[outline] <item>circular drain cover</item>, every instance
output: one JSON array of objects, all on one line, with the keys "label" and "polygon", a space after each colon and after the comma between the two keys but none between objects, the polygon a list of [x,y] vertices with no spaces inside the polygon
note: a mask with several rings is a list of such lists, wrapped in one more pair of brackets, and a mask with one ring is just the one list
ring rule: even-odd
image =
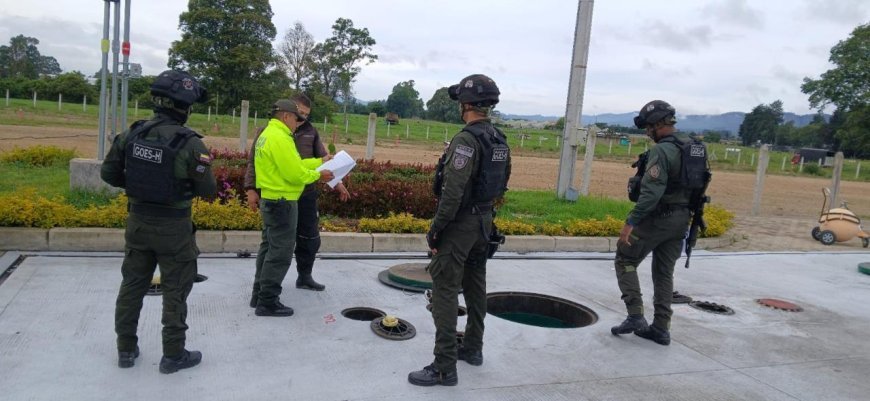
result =
[{"label": "circular drain cover", "polygon": [[730,308],[724,305],[714,303],[705,301],[693,301],[689,303],[689,307],[690,306],[703,311],[712,313],[717,314],[728,315],[732,315],[736,312]]},{"label": "circular drain cover", "polygon": [[426,270],[428,264],[422,263],[406,263],[393,266],[379,273],[378,277],[381,282],[392,287],[415,292],[423,292],[427,289],[432,289],[432,278]]},{"label": "circular drain cover", "polygon": [[793,303],[777,299],[765,298],[757,299],[756,302],[762,305],[775,309],[791,312],[800,312],[804,310],[801,307]]},{"label": "circular drain cover", "polygon": [[864,274],[870,275],[870,262],[865,262],[863,263],[859,263],[858,267],[858,271]]},{"label": "circular drain cover", "polygon": [[388,315],[384,317],[372,320],[370,327],[375,334],[383,338],[400,341],[401,340],[407,340],[413,338],[416,334],[416,330],[414,326],[403,319],[401,319]]},{"label": "circular drain cover", "polygon": [[152,295],[150,296],[158,295],[162,295],[162,291],[161,286],[158,282],[157,284],[151,284],[146,294],[147,295]]},{"label": "circular drain cover", "polygon": [[678,293],[680,292],[674,291],[672,295],[672,304],[682,304],[689,303],[693,301],[693,298],[689,296]]}]

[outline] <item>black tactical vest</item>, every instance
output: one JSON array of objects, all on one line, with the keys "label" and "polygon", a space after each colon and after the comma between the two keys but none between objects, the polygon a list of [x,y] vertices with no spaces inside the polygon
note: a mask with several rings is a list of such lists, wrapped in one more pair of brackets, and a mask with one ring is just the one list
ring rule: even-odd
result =
[{"label": "black tactical vest", "polygon": [[168,205],[178,201],[192,199],[191,181],[175,178],[175,160],[179,151],[187,142],[190,138],[196,135],[192,130],[179,126],[175,134],[169,138],[158,136],[149,139],[145,138],[149,131],[157,124],[158,120],[147,121],[139,121],[133,124],[127,138],[125,149],[125,160],[126,194],[131,197],[141,201]]},{"label": "black tactical vest", "polygon": [[[692,199],[697,191],[702,195],[705,188],[711,177],[707,156],[706,145],[696,137],[690,136],[688,141],[684,142],[672,135],[669,135],[659,141],[659,144],[667,142],[673,143],[681,152],[681,164],[679,177],[669,177],[665,193],[669,194],[681,189],[687,189],[693,192]],[[645,173],[648,155],[648,151],[640,155],[637,162],[631,165],[637,168],[636,176],[629,178],[628,189],[629,199],[635,203],[639,197],[641,179]]]}]

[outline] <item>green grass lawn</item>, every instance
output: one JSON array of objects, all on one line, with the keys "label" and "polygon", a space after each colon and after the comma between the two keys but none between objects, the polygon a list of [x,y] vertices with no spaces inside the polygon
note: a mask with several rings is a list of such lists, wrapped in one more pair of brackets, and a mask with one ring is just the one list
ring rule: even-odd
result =
[{"label": "green grass lawn", "polygon": [[[82,104],[64,103],[58,111],[57,101],[37,101],[35,107],[30,99],[10,99],[8,107],[4,100],[0,100],[0,124],[39,126],[59,126],[96,129],[98,125],[98,105],[89,104],[84,111]],[[448,140],[461,129],[462,125],[417,119],[401,119],[399,124],[388,126],[383,117],[379,117],[376,126],[377,141],[396,141],[418,145],[433,149],[440,149],[444,140]],[[514,155],[559,158],[561,150],[561,132],[552,130],[503,128]],[[330,121],[312,121],[327,143],[346,144],[366,144],[369,116],[349,114],[347,126],[342,113],[335,113]],[[719,144],[708,144],[712,167],[716,171],[734,171],[752,173],[757,169],[759,148]],[[641,153],[653,145],[646,137],[633,136],[631,145],[624,145],[616,138],[596,138],[595,159],[630,164]],[[240,116],[192,114],[188,123],[189,127],[207,136],[238,137],[240,129]],[[791,152],[770,152],[768,174],[831,177],[831,168],[821,168],[814,174],[805,167],[803,172],[790,164]],[[842,179],[850,181],[870,181],[870,161],[847,159],[844,164]],[[144,109],[133,109],[132,104],[127,113],[128,123],[150,117],[152,111]],[[251,113],[249,123],[249,138],[257,128],[266,125],[267,119],[263,116]],[[578,160],[582,160],[585,154],[585,147],[581,145],[578,149]],[[726,152],[726,148],[738,148],[740,152]]]},{"label": "green grass lawn", "polygon": [[512,191],[507,191],[505,202],[498,212],[500,218],[520,220],[532,224],[551,223],[556,224],[579,219],[592,219],[603,220],[607,215],[620,220],[626,217],[633,205],[628,201],[623,201],[597,197],[586,197],[573,202],[557,198],[554,191]]}]

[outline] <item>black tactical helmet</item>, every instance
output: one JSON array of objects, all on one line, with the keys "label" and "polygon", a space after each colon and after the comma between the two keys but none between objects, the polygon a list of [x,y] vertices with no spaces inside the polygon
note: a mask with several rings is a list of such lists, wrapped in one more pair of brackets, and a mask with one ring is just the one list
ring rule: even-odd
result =
[{"label": "black tactical helmet", "polygon": [[168,70],[161,73],[155,80],[151,86],[151,94],[156,97],[162,97],[171,99],[173,101],[175,108],[184,109],[188,108],[194,103],[204,103],[207,99],[207,92],[193,77],[184,71],[172,70]]},{"label": "black tactical helmet", "polygon": [[672,124],[676,123],[675,114],[675,108],[666,102],[661,100],[653,100],[642,107],[637,117],[634,117],[634,123],[637,128],[642,129],[659,122],[665,120],[667,124]]},{"label": "black tactical helmet", "polygon": [[461,80],[459,84],[453,85],[448,88],[448,93],[451,99],[464,104],[466,103],[478,107],[487,107],[492,106],[498,103],[500,92],[495,82],[487,76],[482,74],[473,74]]}]

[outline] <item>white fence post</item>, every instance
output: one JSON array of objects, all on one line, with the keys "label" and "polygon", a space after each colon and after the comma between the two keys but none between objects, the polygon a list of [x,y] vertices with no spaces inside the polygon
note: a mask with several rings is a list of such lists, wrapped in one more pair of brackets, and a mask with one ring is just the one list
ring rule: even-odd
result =
[{"label": "white fence post", "polygon": [[831,196],[831,206],[838,207],[837,199],[839,194],[840,185],[843,167],[844,165],[844,157],[843,152],[836,152],[834,159],[834,163],[832,173]]},{"label": "white fence post", "polygon": [[373,160],[373,155],[375,142],[375,138],[377,122],[377,113],[369,113],[368,124],[367,136],[366,149],[366,153],[365,160]]},{"label": "white fence post", "polygon": [[761,146],[759,158],[759,164],[757,168],[755,185],[752,208],[751,215],[756,216],[759,214],[761,205],[761,198],[763,190],[765,177],[769,156],[769,148],[767,144]]},{"label": "white fence post", "polygon": [[240,119],[240,146],[239,148],[240,152],[244,152],[247,148],[248,121],[249,109],[249,100],[243,100],[241,104]]}]

